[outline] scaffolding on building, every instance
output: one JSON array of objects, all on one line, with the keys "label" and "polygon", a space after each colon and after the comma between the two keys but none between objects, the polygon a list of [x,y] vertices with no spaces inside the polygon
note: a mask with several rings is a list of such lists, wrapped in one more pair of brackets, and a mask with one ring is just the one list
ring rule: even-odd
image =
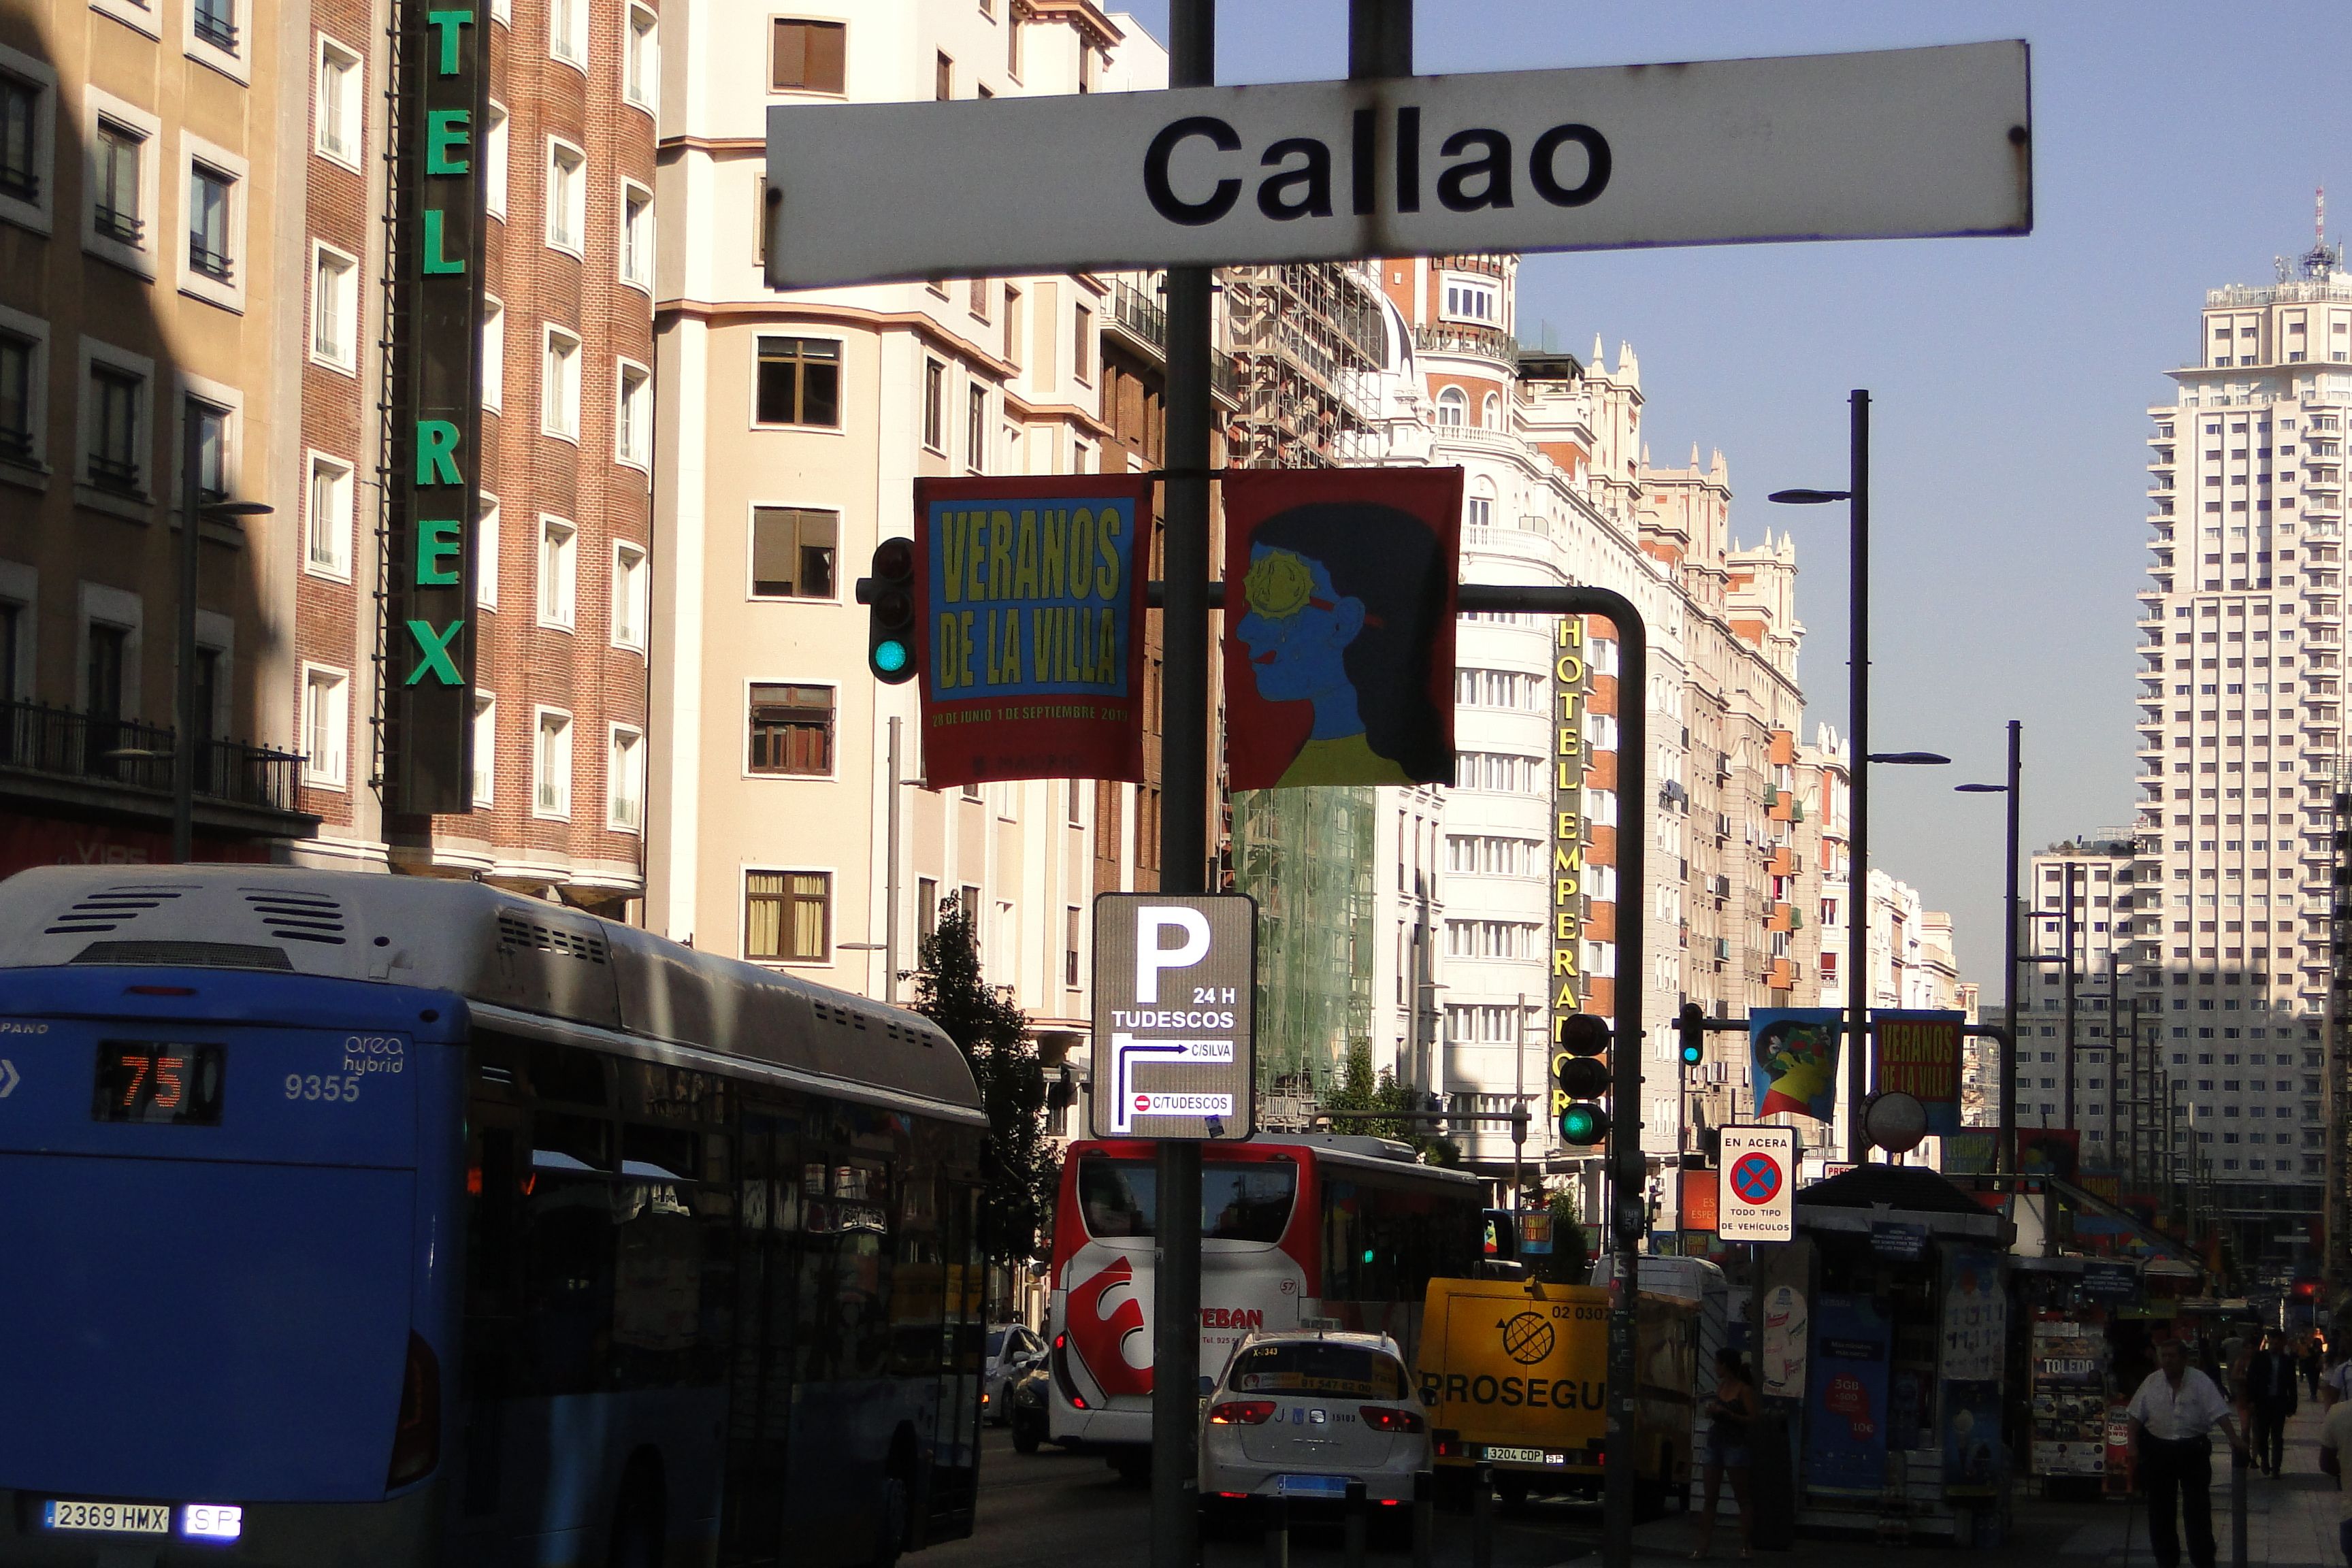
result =
[{"label": "scaffolding on building", "polygon": [[1244,791],[1235,796],[1234,855],[1239,888],[1258,901],[1257,1068],[1262,1124],[1274,1128],[1311,1121],[1316,1103],[1341,1072],[1352,1047],[1370,1047],[1374,900],[1372,868],[1376,825],[1373,790],[1366,785]]},{"label": "scaffolding on building", "polygon": [[1231,268],[1222,273],[1231,344],[1238,372],[1238,401],[1228,462],[1244,468],[1308,468],[1336,466],[1379,456],[1375,378],[1388,367],[1388,330],[1376,284],[1358,266],[1323,263]]}]

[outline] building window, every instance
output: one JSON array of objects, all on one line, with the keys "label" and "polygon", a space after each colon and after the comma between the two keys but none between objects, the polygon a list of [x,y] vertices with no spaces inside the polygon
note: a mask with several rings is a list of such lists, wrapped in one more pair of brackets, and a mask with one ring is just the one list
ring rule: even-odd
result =
[{"label": "building window", "polygon": [[238,29],[236,25],[233,0],[194,0],[193,30],[198,41],[232,55],[236,51]]},{"label": "building window", "polygon": [[482,404],[485,410],[495,413],[502,408],[503,397],[505,331],[502,301],[486,295],[480,330],[480,349]]},{"label": "building window", "polygon": [[1454,386],[1447,386],[1441,391],[1436,401],[1436,423],[1440,428],[1461,428],[1466,422],[1467,399],[1462,389]]},{"label": "building window", "polygon": [[1080,984],[1080,948],[1082,912],[1078,908],[1068,906],[1066,910],[1065,985],[1076,989]]},{"label": "building window", "polygon": [[614,596],[612,617],[612,639],[615,646],[643,650],[646,647],[650,575],[646,552],[641,546],[621,542],[614,546]]},{"label": "building window", "polygon": [[1499,285],[1490,280],[1447,275],[1443,281],[1443,316],[1448,321],[1465,321],[1492,326],[1499,324]]},{"label": "building window", "polygon": [[142,375],[113,366],[93,363],[90,371],[89,447],[87,456],[87,480],[97,488],[125,495],[144,495],[141,458],[146,383]]},{"label": "building window", "polygon": [[610,732],[607,780],[607,826],[614,831],[637,832],[643,826],[644,777],[644,736],[640,731],[614,724]]},{"label": "building window", "polygon": [[542,429],[547,435],[577,441],[579,432],[581,340],[562,329],[550,326],[546,331],[542,388]]},{"label": "building window", "polygon": [[195,272],[224,284],[232,280],[233,262],[230,253],[230,209],[232,176],[199,163],[192,167],[189,192],[189,265]]},{"label": "building window", "polygon": [[507,210],[508,173],[509,153],[509,115],[501,105],[494,101],[488,106],[482,145],[482,171],[487,212],[503,220]]},{"label": "building window", "polygon": [[314,148],[320,155],[355,168],[361,157],[363,120],[362,96],[363,67],[359,54],[321,35],[318,40],[318,54]]},{"label": "building window", "polygon": [[922,438],[924,447],[934,452],[944,454],[944,389],[946,370],[942,362],[928,359],[925,363],[922,416]]},{"label": "building window", "polygon": [[538,710],[534,758],[534,814],[539,816],[568,819],[571,809],[572,767],[572,720],[569,714],[555,710]]},{"label": "building window", "polygon": [[343,579],[350,574],[352,523],[353,470],[350,465],[327,457],[312,455],[307,497],[306,565],[315,574]]},{"label": "building window", "polygon": [[581,149],[550,138],[546,205],[547,245],[577,257],[583,253],[585,220],[585,157]]},{"label": "building window", "polygon": [[642,366],[622,362],[618,367],[615,416],[615,456],[619,463],[649,469],[653,435],[653,410],[650,372]]},{"label": "building window", "polygon": [[551,57],[585,68],[588,53],[587,26],[589,6],[588,0],[548,0],[548,17]]},{"label": "building window", "polygon": [[772,24],[772,85],[774,90],[843,94],[845,90],[845,24],[840,22],[779,19]]},{"label": "building window", "polygon": [[938,880],[930,878],[919,878],[916,913],[918,944],[932,940],[937,934],[940,896]]},{"label": "building window", "polygon": [[[39,461],[38,399],[42,343],[36,339],[0,329],[0,461],[29,465]],[[10,694],[0,689],[0,699]]]},{"label": "building window", "polygon": [[1500,399],[1496,394],[1489,393],[1483,398],[1481,409],[1481,426],[1490,429],[1498,428],[1500,425]]},{"label": "building window", "polygon": [[480,498],[474,540],[477,605],[492,610],[497,607],[499,575],[500,537],[500,509],[498,497],[485,492]]},{"label": "building window", "polygon": [[11,73],[0,70],[0,195],[26,204],[39,204],[42,194],[42,87]]},{"label": "building window", "polygon": [[305,754],[302,764],[303,783],[313,787],[341,789],[345,784],[349,685],[348,676],[342,671],[314,666],[304,667],[303,740]]},{"label": "building window", "polygon": [[1087,306],[1078,305],[1075,311],[1073,374],[1080,384],[1090,384],[1093,339],[1093,312]]},{"label": "building window", "polygon": [[762,425],[792,425],[838,427],[842,345],[835,340],[763,336],[758,339],[754,422]]},{"label": "building window", "polygon": [[143,221],[141,204],[143,158],[147,138],[142,133],[102,117],[98,123],[93,188],[94,225],[100,237],[133,249],[143,246]]},{"label": "building window", "polygon": [[538,567],[538,620],[542,626],[569,630],[574,624],[576,581],[576,529],[569,522],[555,517],[542,517]]},{"label": "building window", "polygon": [[625,95],[629,102],[650,109],[655,105],[658,81],[657,24],[655,14],[643,5],[629,6],[623,42]]},{"label": "building window", "polygon": [[986,458],[986,438],[989,418],[986,386],[975,382],[968,390],[968,395],[965,461],[968,468],[976,473],[984,469]]},{"label": "building window", "polygon": [[624,183],[620,232],[620,279],[625,283],[649,289],[652,284],[654,233],[652,215],[653,198],[651,193],[641,187]]},{"label": "building window", "polygon": [[355,370],[357,272],[355,258],[320,244],[315,244],[311,300],[311,357],[319,363],[344,371]]},{"label": "building window", "polygon": [[935,74],[935,101],[948,101],[953,99],[953,61],[943,51],[936,55]]},{"label": "building window", "polygon": [[834,688],[819,685],[753,683],[750,689],[749,772],[761,775],[830,776],[832,767],[835,713]]},{"label": "building window", "polygon": [[471,772],[473,805],[478,808],[493,805],[496,770],[496,700],[493,695],[478,691],[474,697]]},{"label": "building window", "polygon": [[829,914],[831,881],[829,873],[755,871],[746,873],[745,956],[750,960],[819,963],[826,961],[830,947]]},{"label": "building window", "polygon": [[194,422],[198,461],[197,488],[200,503],[209,505],[226,500],[230,490],[229,410],[199,398],[187,397],[183,409],[183,418]]},{"label": "building window", "polygon": [[835,511],[763,507],[754,509],[752,519],[751,567],[751,597],[833,599],[835,593],[835,559],[839,521]]},{"label": "building window", "polygon": [[1004,291],[1004,307],[1003,358],[1017,369],[1022,364],[1022,336],[1024,318],[1024,295],[1020,289],[1008,283]]}]

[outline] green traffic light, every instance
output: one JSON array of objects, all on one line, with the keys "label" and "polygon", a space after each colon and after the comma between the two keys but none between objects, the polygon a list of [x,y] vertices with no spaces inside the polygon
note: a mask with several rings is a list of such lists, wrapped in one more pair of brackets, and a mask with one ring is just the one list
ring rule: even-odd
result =
[{"label": "green traffic light", "polygon": [[907,668],[910,653],[906,644],[896,640],[886,640],[877,644],[873,649],[872,658],[875,668],[885,673],[894,674]]},{"label": "green traffic light", "polygon": [[1696,1043],[1685,1043],[1680,1049],[1680,1060],[1685,1067],[1695,1067],[1702,1064],[1704,1053],[1702,1047]]},{"label": "green traffic light", "polygon": [[1600,1142],[1607,1136],[1609,1124],[1606,1113],[1597,1105],[1582,1102],[1569,1104],[1560,1113],[1559,1122],[1560,1135],[1564,1142],[1579,1146],[1590,1146]]}]

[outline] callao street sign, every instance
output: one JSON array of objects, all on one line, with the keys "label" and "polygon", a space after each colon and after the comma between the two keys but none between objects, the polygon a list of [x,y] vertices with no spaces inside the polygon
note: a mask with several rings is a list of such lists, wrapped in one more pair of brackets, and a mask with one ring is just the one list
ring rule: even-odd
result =
[{"label": "callao street sign", "polygon": [[[781,289],[902,278],[1439,254],[2029,232],[2032,219],[2028,47],[2015,41],[1778,58],[941,102],[773,106],[768,112],[768,282]],[[1033,163],[1050,148],[1052,177],[1004,177]]]},{"label": "callao street sign", "polygon": [[1783,1242],[1793,1238],[1794,1180],[1797,1139],[1793,1128],[1768,1126],[1728,1126],[1721,1129],[1717,1237],[1724,1242]]},{"label": "callao street sign", "polygon": [[1255,964],[1255,901],[1236,894],[1106,893],[1095,904],[1091,1130],[1098,1137],[1205,1140],[1246,1140],[1255,1130],[1254,1011]]}]

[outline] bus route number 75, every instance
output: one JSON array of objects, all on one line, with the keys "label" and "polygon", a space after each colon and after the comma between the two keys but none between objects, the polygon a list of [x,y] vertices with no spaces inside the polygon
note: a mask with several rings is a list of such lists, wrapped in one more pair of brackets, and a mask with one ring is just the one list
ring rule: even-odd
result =
[{"label": "bus route number 75", "polygon": [[354,1101],[359,1098],[360,1078],[356,1076],[288,1074],[285,1079],[286,1100],[292,1100]]}]

